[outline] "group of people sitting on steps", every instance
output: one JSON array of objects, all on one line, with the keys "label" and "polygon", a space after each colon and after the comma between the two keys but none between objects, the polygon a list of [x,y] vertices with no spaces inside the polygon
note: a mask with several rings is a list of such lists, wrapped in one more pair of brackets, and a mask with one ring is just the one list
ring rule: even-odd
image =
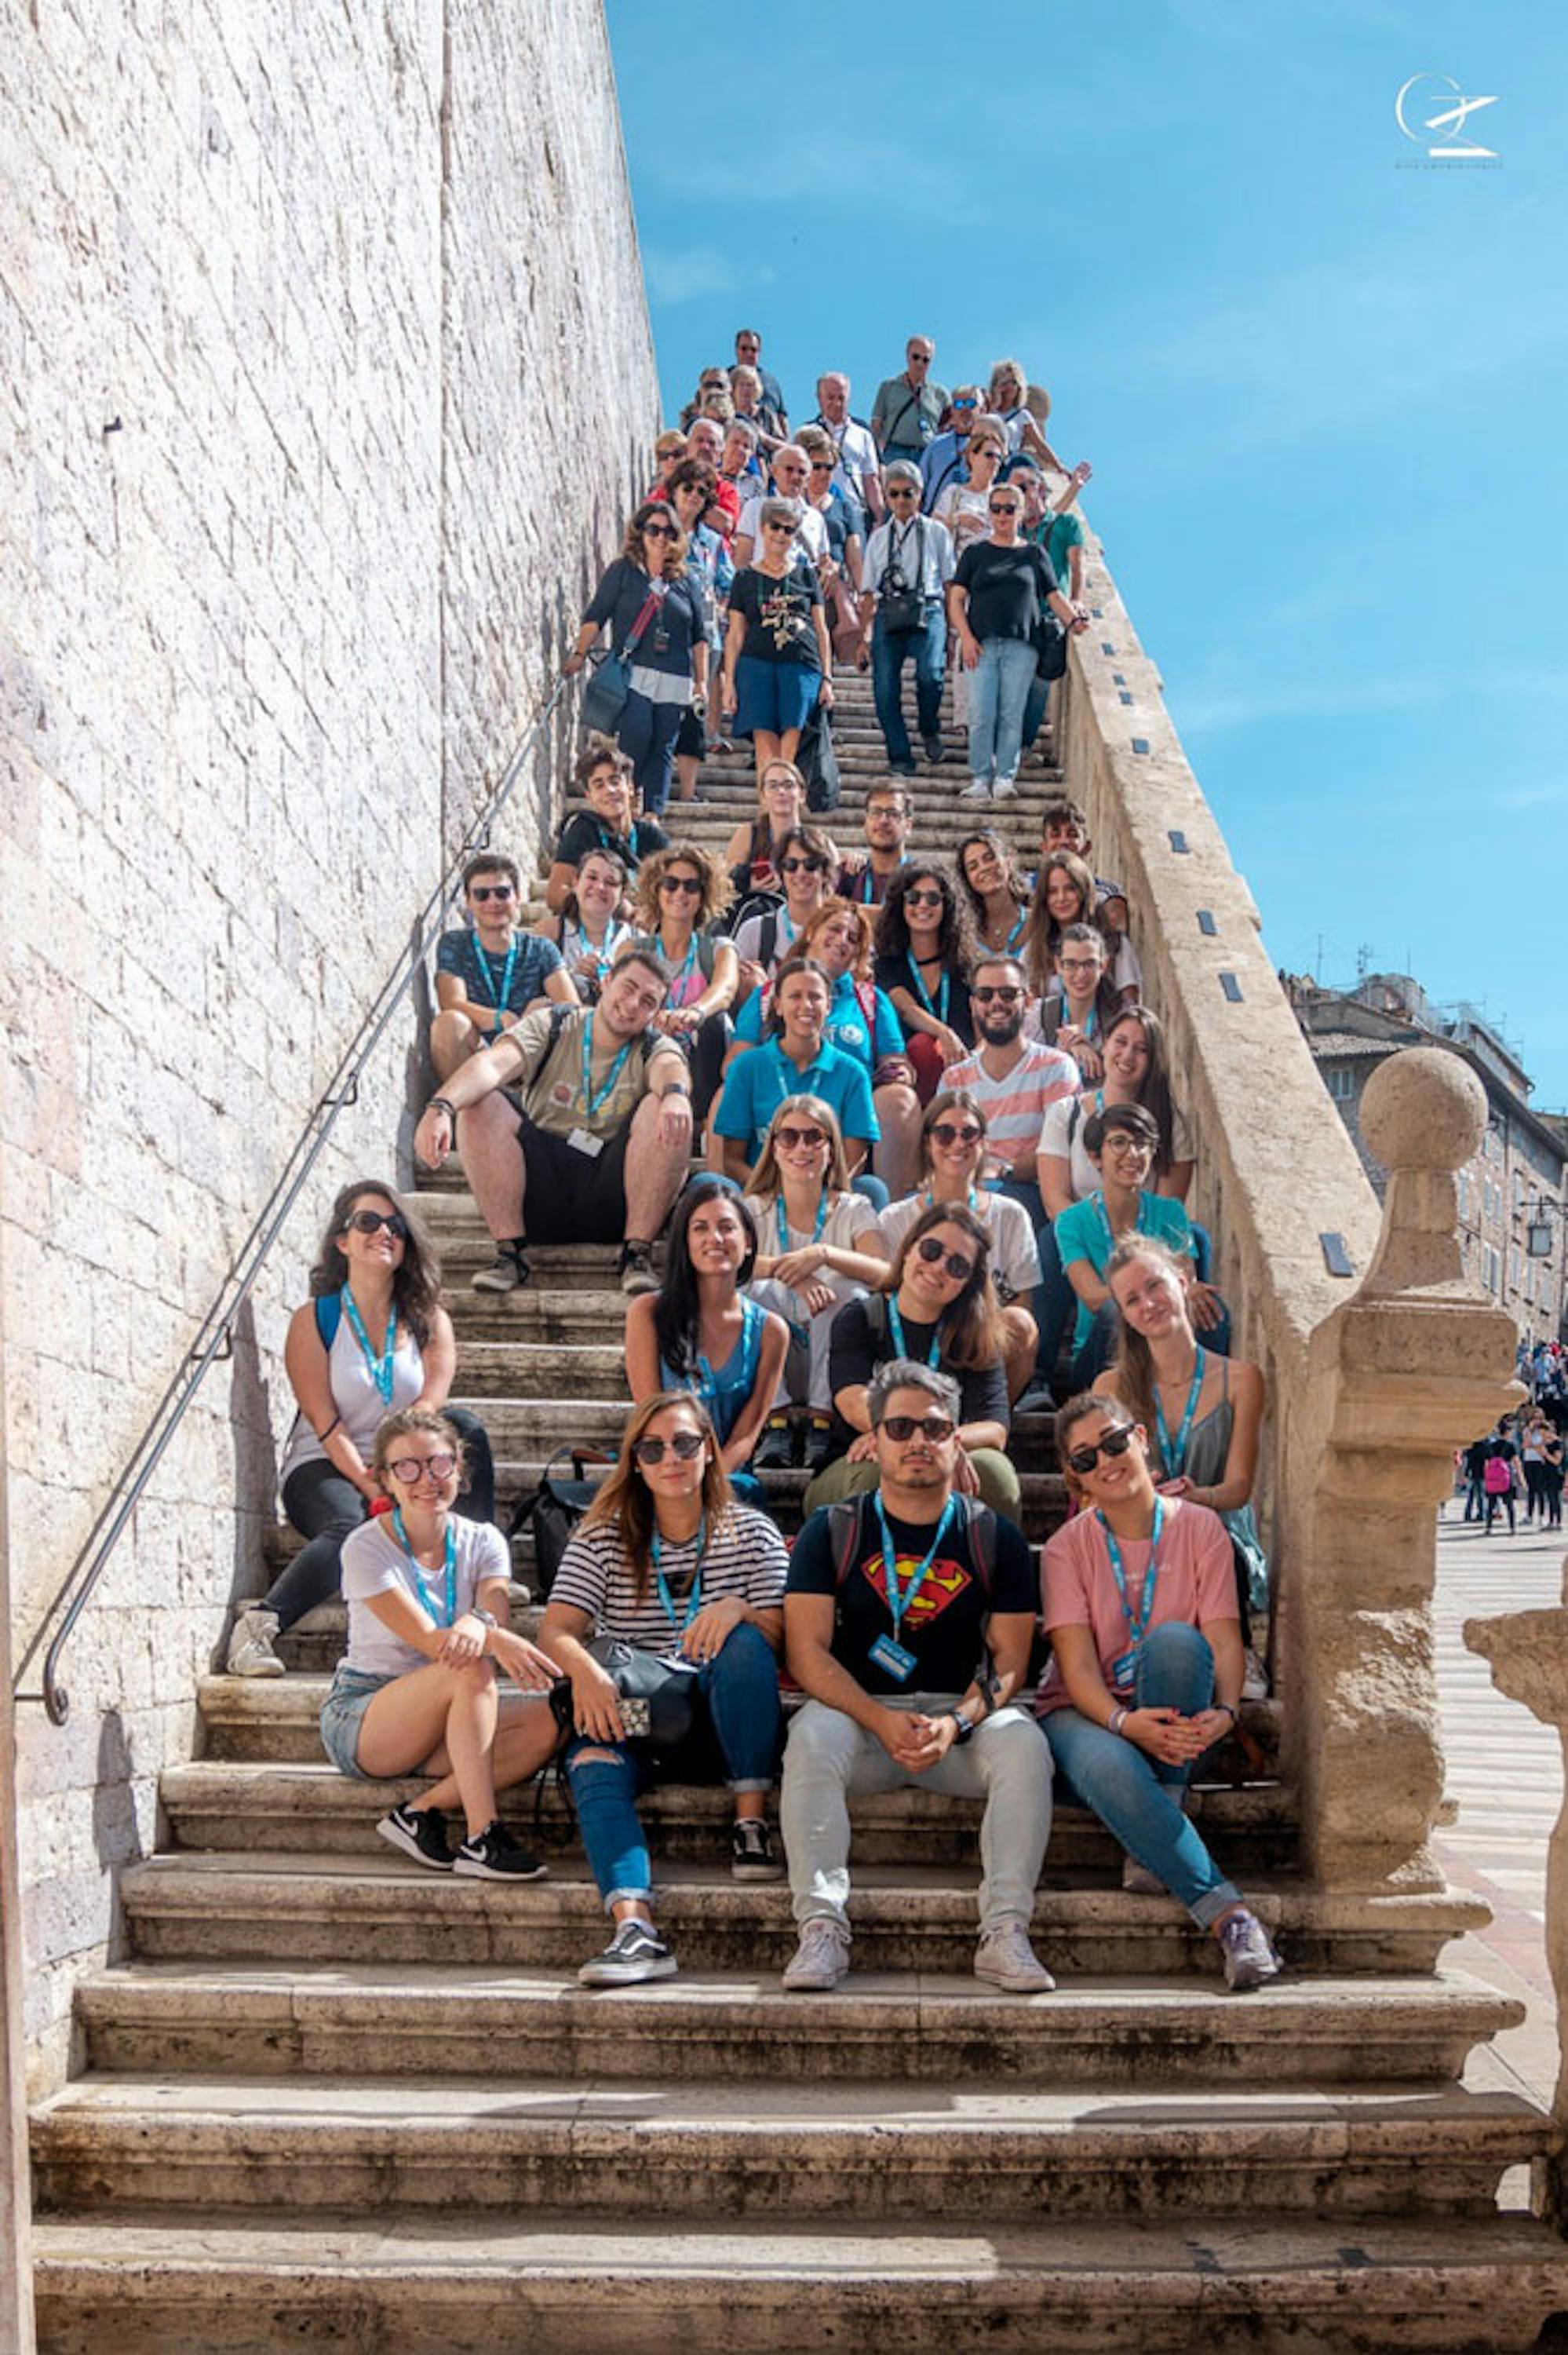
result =
[{"label": "group of people sitting on steps", "polygon": [[[785,1986],[831,1988],[848,1968],[850,1802],[907,1785],[982,1799],[980,1979],[1014,1992],[1052,1987],[1028,1935],[1055,1788],[1094,1810],[1123,1847],[1128,1888],[1172,1893],[1217,1941],[1228,1985],[1255,1987],[1280,1967],[1264,1926],[1214,1862],[1187,1808],[1193,1771],[1237,1731],[1241,1702],[1266,1689],[1249,1636],[1267,1576],[1251,1507],[1265,1400],[1260,1369],[1230,1355],[1230,1314],[1209,1279],[1209,1238],[1184,1209],[1195,1159],[1117,883],[1095,876],[1085,813],[1064,796],[1047,804],[1033,875],[989,826],[965,837],[953,858],[922,854],[915,797],[898,776],[869,789],[861,845],[842,850],[810,814],[788,729],[763,730],[744,697],[736,727],[774,738],[758,764],[757,814],[724,855],[664,834],[655,773],[602,736],[588,740],[535,930],[527,931],[516,862],[487,851],[464,874],[464,922],[440,942],[430,1052],[438,1083],[415,1132],[416,1156],[435,1170],[456,1150],[495,1250],[474,1287],[502,1296],[530,1282],[530,1245],[618,1245],[630,1413],[618,1457],[567,1543],[534,1638],[514,1634],[489,1442],[477,1416],[450,1404],[458,1353],[435,1253],[416,1213],[385,1185],[364,1180],[340,1194],[285,1355],[299,1412],[283,1462],[282,1508],[305,1544],[232,1631],[231,1673],[281,1675],[280,1635],[341,1591],[349,1639],[321,1719],[328,1756],[351,1775],[432,1779],[381,1821],[381,1835],[426,1868],[502,1880],[544,1871],[501,1823],[497,1796],[558,1762],[612,1927],[584,1983],[622,1985],[673,1973],[636,1801],[655,1778],[722,1779],[734,1794],[733,1871],[743,1881],[789,1877],[800,1941]],[[1036,1559],[1023,1534],[1025,1465],[1050,1409],[1071,1513]],[[639,546],[683,552],[706,527],[678,505],[678,466]],[[683,703],[630,669],[655,716],[648,741],[679,751]],[[788,1548],[768,1507],[806,1471],[802,1531]],[[655,598],[650,654],[683,644],[667,595]],[[627,600],[624,581],[590,602],[580,648]],[[781,1863],[766,1814],[781,1754]]]}]

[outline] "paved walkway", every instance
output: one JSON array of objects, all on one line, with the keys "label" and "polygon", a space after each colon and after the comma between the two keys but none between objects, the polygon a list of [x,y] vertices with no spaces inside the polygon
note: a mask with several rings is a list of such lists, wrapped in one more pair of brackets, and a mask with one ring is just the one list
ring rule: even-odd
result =
[{"label": "paved walkway", "polygon": [[1529,2004],[1530,2019],[1478,2059],[1477,2078],[1527,2090],[1539,2101],[1550,2102],[1557,2069],[1556,2024],[1544,1947],[1546,1848],[1563,1800],[1563,1769],[1559,1738],[1520,1706],[1496,1692],[1486,1663],[1464,1648],[1461,1631],[1465,1618],[1557,1604],[1563,1598],[1565,1536],[1520,1529],[1513,1538],[1462,1523],[1457,1500],[1447,1505],[1439,1532],[1436,1618],[1438,1684],[1449,1796],[1459,1803],[1458,1821],[1437,1838],[1438,1852],[1452,1881],[1484,1897],[1493,1909],[1494,1922],[1485,1935],[1449,1947],[1446,1960]]}]

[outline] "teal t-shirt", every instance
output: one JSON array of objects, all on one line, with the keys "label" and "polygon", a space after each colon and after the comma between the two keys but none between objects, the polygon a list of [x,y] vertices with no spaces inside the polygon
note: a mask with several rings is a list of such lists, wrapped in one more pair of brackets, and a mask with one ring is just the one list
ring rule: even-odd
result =
[{"label": "teal t-shirt", "polygon": [[[902,1056],[905,1051],[902,1027],[889,999],[882,990],[867,991],[874,1000],[872,1026],[851,975],[839,975],[824,1034],[829,1042],[862,1062],[869,1072],[885,1058]],[[763,1037],[763,992],[754,991],[740,1009],[735,1022],[736,1039],[749,1046],[760,1046]]]},{"label": "teal t-shirt", "polygon": [[819,1060],[801,1073],[784,1055],[777,1038],[739,1058],[729,1069],[713,1123],[719,1135],[744,1141],[747,1163],[756,1164],[765,1133],[779,1105],[791,1094],[812,1094],[823,1100],[836,1114],[842,1135],[876,1142],[880,1133],[873,1103],[869,1072],[863,1064],[825,1041]]},{"label": "teal t-shirt", "polygon": [[1070,594],[1070,551],[1075,547],[1086,548],[1086,536],[1082,522],[1075,513],[1068,511],[1052,518],[1049,524],[1035,527],[1030,537],[1047,552],[1058,583],[1065,596]]},{"label": "teal t-shirt", "polygon": [[[1114,1246],[1101,1195],[1097,1192],[1055,1215],[1054,1229],[1064,1273],[1076,1261],[1087,1261],[1101,1279]],[[1141,1192],[1136,1232],[1160,1241],[1178,1257],[1195,1258],[1194,1240],[1184,1206],[1178,1199]],[[1079,1299],[1074,1339],[1075,1352],[1083,1347],[1094,1320],[1091,1310]]]}]

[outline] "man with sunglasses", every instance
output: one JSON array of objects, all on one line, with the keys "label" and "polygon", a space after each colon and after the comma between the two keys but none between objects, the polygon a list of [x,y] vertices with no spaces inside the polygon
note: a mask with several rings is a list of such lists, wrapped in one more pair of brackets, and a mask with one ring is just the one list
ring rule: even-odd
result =
[{"label": "man with sunglasses", "polygon": [[761,362],[761,338],[758,332],[748,327],[737,331],[735,339],[736,365],[751,368],[758,378],[761,401],[768,415],[768,429],[782,435],[788,432],[788,418],[782,391],[778,379]]},{"label": "man with sunglasses", "polygon": [[947,1374],[903,1358],[879,1367],[867,1390],[878,1485],[869,1493],[814,1514],[792,1552],[784,1609],[788,1668],[809,1699],[793,1719],[785,1758],[779,1813],[800,1945],[783,1976],[787,1990],[832,1990],[849,1969],[850,1798],[913,1786],[984,1801],[976,1977],[1003,1992],[1046,1993],[1054,1983],[1033,1954],[1027,1935],[1051,1823],[1051,1760],[1033,1720],[1012,1700],[1026,1678],[1038,1599],[1031,1552],[1016,1525],[957,1492],[959,1389]]},{"label": "man with sunglasses", "polygon": [[885,462],[906,458],[917,464],[935,435],[948,404],[948,393],[928,374],[936,353],[933,341],[917,334],[907,340],[905,373],[884,381],[879,388],[872,409],[871,432]]},{"label": "man with sunglasses", "polygon": [[948,631],[943,599],[957,565],[947,525],[920,514],[920,474],[916,465],[901,459],[886,466],[884,483],[891,517],[872,533],[862,570],[860,610],[863,638],[856,657],[858,667],[872,666],[875,710],[894,773],[913,777],[916,767],[902,704],[902,678],[906,662],[914,658],[917,728],[928,762],[938,766],[944,756],[939,714],[945,677]]},{"label": "man with sunglasses", "polygon": [[741,512],[734,543],[734,561],[737,570],[751,563],[762,537],[762,509],[778,502],[788,506],[795,524],[791,562],[821,570],[831,556],[827,525],[821,513],[810,505],[806,496],[810,480],[810,455],[800,444],[788,442],[775,452],[772,463],[773,488],[751,496]]},{"label": "man with sunglasses", "polygon": [[927,446],[919,459],[922,485],[922,507],[930,516],[942,491],[954,482],[960,484],[967,480],[967,450],[971,430],[982,406],[980,388],[971,384],[955,388],[946,414],[948,421]]},{"label": "man with sunglasses", "polygon": [[546,999],[567,1005],[577,1004],[577,992],[556,945],[520,928],[521,890],[518,866],[509,858],[483,852],[469,862],[463,876],[464,901],[471,925],[444,932],[438,943],[436,986],[440,1008],[429,1033],[431,1060],[438,1081],[442,1082],[468,1058],[512,1025],[532,1007]]},{"label": "man with sunglasses", "polygon": [[747,916],[736,928],[733,941],[740,963],[743,991],[746,996],[763,989],[774,979],[784,956],[828,894],[836,856],[830,837],[814,826],[802,826],[787,832],[779,847],[775,868],[785,893],[784,906]]},{"label": "man with sunglasses", "polygon": [[693,1126],[690,1073],[682,1049],[652,1025],[667,1000],[671,975],[658,953],[640,945],[625,954],[609,976],[594,1009],[555,1007],[530,1015],[463,1065],[430,1100],[415,1133],[415,1152],[428,1167],[440,1168],[456,1141],[475,1201],[495,1244],[495,1262],[472,1278],[476,1290],[505,1293],[529,1282],[526,1240],[553,1244],[620,1242],[620,1286],[630,1295],[658,1288],[651,1253],[687,1174]]}]

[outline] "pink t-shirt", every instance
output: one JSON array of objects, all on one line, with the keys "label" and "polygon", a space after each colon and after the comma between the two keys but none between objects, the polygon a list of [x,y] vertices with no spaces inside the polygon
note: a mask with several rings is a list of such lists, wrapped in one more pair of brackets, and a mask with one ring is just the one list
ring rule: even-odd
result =
[{"label": "pink t-shirt", "polygon": [[[1096,1512],[1075,1514],[1044,1546],[1042,1571],[1043,1618],[1047,1633],[1064,1625],[1090,1626],[1107,1689],[1113,1689],[1112,1666],[1132,1645],[1128,1619],[1120,1599],[1103,1529]],[[1181,1498],[1164,1498],[1158,1580],[1150,1627],[1174,1621],[1195,1625],[1238,1616],[1233,1549],[1225,1528],[1216,1512]],[[1151,1550],[1150,1540],[1119,1541],[1129,1604],[1139,1612]],[[1071,1705],[1054,1657],[1040,1689],[1040,1714]]]}]

